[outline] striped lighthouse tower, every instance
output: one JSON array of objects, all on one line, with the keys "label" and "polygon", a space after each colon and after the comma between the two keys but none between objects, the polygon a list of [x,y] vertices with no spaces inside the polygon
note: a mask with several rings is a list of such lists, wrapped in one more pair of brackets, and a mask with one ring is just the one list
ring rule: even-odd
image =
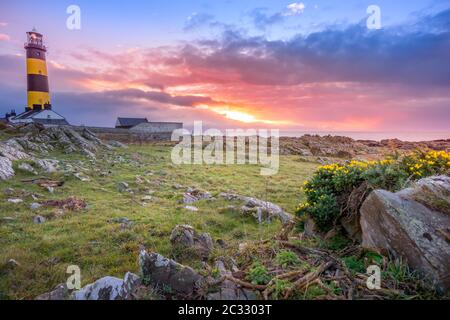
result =
[{"label": "striped lighthouse tower", "polygon": [[27,89],[28,99],[27,110],[36,110],[51,109],[48,79],[46,60],[46,48],[43,44],[43,36],[34,29],[32,31],[27,33],[27,41],[25,45],[27,61]]}]

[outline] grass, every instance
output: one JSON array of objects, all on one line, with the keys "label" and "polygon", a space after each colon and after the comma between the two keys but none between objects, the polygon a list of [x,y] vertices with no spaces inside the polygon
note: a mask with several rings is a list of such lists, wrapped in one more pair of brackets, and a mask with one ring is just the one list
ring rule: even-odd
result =
[{"label": "grass", "polygon": [[[48,156],[82,168],[82,172],[91,178],[91,182],[83,182],[69,174],[42,174],[38,176],[64,180],[66,184],[56,189],[53,194],[36,185],[24,183],[20,180],[32,178],[32,175],[20,172],[11,180],[0,182],[0,299],[31,299],[67,280],[66,269],[68,265],[77,265],[81,268],[82,286],[108,275],[122,278],[127,271],[138,272],[138,253],[141,246],[170,257],[172,253],[169,239],[171,231],[177,224],[190,224],[200,232],[209,232],[214,239],[222,239],[234,250],[240,242],[269,238],[281,228],[277,220],[269,224],[258,224],[253,217],[244,217],[237,211],[225,208],[233,203],[220,199],[213,201],[204,200],[194,204],[200,210],[196,212],[187,211],[179,201],[188,186],[211,192],[215,197],[221,192],[232,192],[272,201],[292,213],[304,196],[300,188],[301,182],[310,178],[317,165],[297,161],[295,156],[281,156],[279,174],[269,178],[260,175],[259,166],[249,165],[207,166],[186,165],[176,166],[170,162],[170,146],[144,145],[118,150],[115,154],[105,153],[98,156],[96,162],[92,163],[85,157],[75,154],[67,155],[56,153]],[[56,216],[54,208],[42,207],[32,212],[29,205],[37,200],[31,199],[31,194],[41,195],[37,201],[63,199],[73,196],[86,200],[88,207],[80,212],[68,212],[61,216]],[[124,216],[135,223],[126,229],[110,220]],[[117,192],[117,183],[126,181],[135,194]],[[33,217],[36,213],[49,218],[44,224],[33,224]],[[11,269],[4,267],[10,258],[20,263],[18,267]],[[144,206],[140,198],[150,194],[154,199]],[[10,198],[22,198],[24,202],[16,205],[6,201]],[[7,195],[3,190],[13,187],[15,195]],[[194,267],[199,267],[198,261],[182,261]],[[137,174],[149,182],[136,183]],[[213,257],[223,254],[222,249],[215,249]],[[14,221],[6,221],[4,217],[13,217]],[[178,184],[186,187],[182,189],[174,188]]]}]

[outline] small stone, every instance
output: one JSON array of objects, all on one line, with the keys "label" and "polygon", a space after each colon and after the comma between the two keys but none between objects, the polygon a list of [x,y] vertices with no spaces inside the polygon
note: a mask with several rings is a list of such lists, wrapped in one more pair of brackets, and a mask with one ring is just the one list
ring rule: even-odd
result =
[{"label": "small stone", "polygon": [[23,200],[21,199],[16,198],[18,199],[8,199],[8,201],[9,203],[18,204],[23,202]]},{"label": "small stone", "polygon": [[185,209],[189,211],[196,212],[200,211],[199,210],[197,207],[191,206],[185,206]]},{"label": "small stone", "polygon": [[129,186],[128,183],[124,182],[119,182],[117,186],[117,188],[118,192],[122,193],[127,191],[129,190]]},{"label": "small stone", "polygon": [[13,259],[9,259],[7,263],[7,266],[12,269],[13,268],[19,267],[20,265],[17,261]]},{"label": "small stone", "polygon": [[36,210],[39,209],[42,205],[38,203],[33,203],[30,205],[30,209],[32,210]]},{"label": "small stone", "polygon": [[42,216],[38,215],[33,218],[33,222],[36,224],[41,224],[45,222],[46,220],[46,218]]},{"label": "small stone", "polygon": [[48,186],[46,188],[49,193],[54,193],[54,189],[55,191],[54,187]]},{"label": "small stone", "polygon": [[92,180],[89,177],[85,176],[81,173],[74,173],[74,176],[78,179],[83,182],[88,182]]},{"label": "small stone", "polygon": [[219,246],[223,248],[227,247],[227,246],[224,240],[222,239],[217,239],[216,242]]},{"label": "small stone", "polygon": [[153,199],[153,197],[148,195],[149,196],[145,196],[141,198],[141,201],[152,201]]},{"label": "small stone", "polygon": [[6,188],[3,193],[8,196],[14,195],[15,192],[14,189],[10,188]]}]

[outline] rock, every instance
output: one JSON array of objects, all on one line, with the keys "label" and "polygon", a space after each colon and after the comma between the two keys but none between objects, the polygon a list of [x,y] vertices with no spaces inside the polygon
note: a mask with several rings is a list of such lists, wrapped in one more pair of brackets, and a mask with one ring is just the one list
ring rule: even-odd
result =
[{"label": "rock", "polygon": [[298,151],[298,155],[303,156],[313,156],[312,152],[308,149],[299,149]]},{"label": "rock", "polygon": [[222,239],[217,239],[216,242],[221,248],[226,248],[227,246],[226,242]]},{"label": "rock", "polygon": [[30,209],[32,210],[36,210],[40,208],[41,206],[42,208],[42,205],[38,203],[33,203],[30,205]]},{"label": "rock", "polygon": [[191,268],[180,264],[157,253],[148,253],[144,250],[142,250],[139,256],[139,263],[144,280],[147,279],[153,286],[161,288],[166,288],[170,290],[176,295],[182,298],[188,298],[192,299],[197,297],[199,291],[204,284],[204,278]]},{"label": "rock", "polygon": [[9,199],[7,200],[9,203],[18,204],[23,202],[23,200],[21,199],[16,198],[12,199]]},{"label": "rock", "polygon": [[42,294],[36,297],[35,300],[52,300],[59,301],[68,300],[70,297],[70,292],[68,289],[66,284],[59,284],[51,291],[47,293]]},{"label": "rock", "polygon": [[[222,281],[216,291],[207,295],[207,300],[220,300],[224,301],[237,300],[256,300],[257,296],[254,292],[244,289],[235,283],[226,279]],[[221,277],[228,276],[232,276],[232,272],[226,269],[223,261],[219,260],[215,264],[216,270],[218,270]]]},{"label": "rock", "polygon": [[41,224],[45,222],[46,222],[46,218],[42,216],[38,215],[33,218],[33,222],[36,224]]},{"label": "rock", "polygon": [[13,259],[9,259],[7,263],[7,267],[10,269],[13,269],[19,267],[20,265],[17,261]]},{"label": "rock", "polygon": [[173,248],[178,252],[193,254],[203,259],[207,259],[209,255],[214,246],[213,241],[211,237],[208,233],[200,234],[197,233],[194,228],[188,225],[177,225],[172,231],[170,239]]},{"label": "rock", "polygon": [[184,208],[189,211],[196,212],[198,212],[199,209],[197,207],[191,206],[185,206]]},{"label": "rock", "polygon": [[29,157],[31,156],[24,152],[20,145],[9,142],[3,142],[5,143],[0,143],[0,155],[1,157],[5,157],[11,161],[23,160],[31,158]]},{"label": "rock", "polygon": [[129,187],[128,183],[124,182],[120,182],[117,184],[117,188],[118,192],[123,193],[129,191]]},{"label": "rock", "polygon": [[83,182],[87,182],[91,181],[91,179],[83,174],[84,173],[74,173],[73,175],[78,179]]},{"label": "rock", "polygon": [[37,173],[37,172],[30,164],[26,163],[21,163],[18,165],[18,169],[22,170],[22,171],[30,173],[36,175]]},{"label": "rock", "polygon": [[20,137],[9,139],[5,144],[22,152],[31,151],[46,154],[50,151],[57,149],[61,149],[64,153],[80,152],[92,158],[95,158],[95,154],[100,148],[109,150],[113,148],[109,145],[105,144],[95,136],[92,132],[85,128],[75,131],[71,126],[61,126],[36,128],[33,123],[25,126],[20,127],[19,131],[25,133],[24,137]]},{"label": "rock", "polygon": [[100,279],[93,283],[88,285],[77,291],[73,292],[72,297],[75,300],[129,300],[133,298],[133,293],[134,291],[140,283],[140,278],[136,275],[128,272],[125,276],[123,280],[115,277],[108,276]]},{"label": "rock", "polygon": [[244,201],[245,205],[241,208],[241,212],[245,214],[249,213],[255,216],[258,220],[258,222],[266,221],[270,221],[274,217],[278,217],[283,224],[291,223],[294,219],[292,215],[286,212],[279,206],[270,202],[250,197],[227,193],[223,193],[219,195],[228,200],[237,200]]},{"label": "rock", "polygon": [[5,194],[3,195],[10,196],[11,196],[15,194],[15,190],[11,188],[7,188],[5,189],[4,189],[3,193]]},{"label": "rock", "polygon": [[183,195],[183,203],[188,204],[192,203],[205,199],[211,199],[213,198],[210,193],[201,191],[197,189],[191,188],[189,188],[187,192]]},{"label": "rock", "polygon": [[54,173],[58,171],[59,169],[59,162],[58,160],[50,159],[34,159],[34,163],[38,166],[43,170],[48,173]]},{"label": "rock", "polygon": [[149,195],[145,196],[144,195],[141,199],[141,201],[145,201],[144,202],[148,201],[152,201],[153,199],[153,197]]},{"label": "rock", "polygon": [[128,148],[128,146],[123,143],[122,143],[118,141],[117,141],[112,140],[107,142],[111,147],[118,148]]},{"label": "rock", "polygon": [[11,160],[8,159],[8,158],[1,156],[0,157],[0,180],[5,180],[9,179],[13,177],[15,173],[13,169]]},{"label": "rock", "polygon": [[121,225],[121,229],[123,230],[132,227],[134,223],[130,220],[127,218],[121,217],[123,218],[116,218],[112,220],[112,221],[116,223],[120,223]]},{"label": "rock", "polygon": [[446,211],[450,202],[450,178],[445,176],[422,179],[412,187],[396,193],[380,190],[373,191],[364,202],[361,209],[362,246],[366,248],[376,248],[389,251],[394,257],[401,258],[413,269],[417,270],[433,281],[440,291],[450,290],[450,279],[448,275],[450,268],[450,215]]},{"label": "rock", "polygon": [[55,191],[54,187],[50,186],[47,186],[46,188],[49,193],[54,193],[54,189]]}]

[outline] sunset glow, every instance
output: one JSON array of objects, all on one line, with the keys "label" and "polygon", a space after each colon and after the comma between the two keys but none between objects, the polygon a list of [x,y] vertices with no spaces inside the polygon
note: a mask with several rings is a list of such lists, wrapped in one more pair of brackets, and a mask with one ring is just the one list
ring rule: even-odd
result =
[{"label": "sunset glow", "polygon": [[[0,107],[2,112],[25,103],[23,51],[24,34],[33,24],[43,33],[49,48],[49,70],[52,99],[75,123],[97,123],[111,126],[116,116],[144,116],[155,121],[177,121],[188,123],[199,120],[225,127],[252,124],[289,130],[406,131],[448,131],[450,96],[448,76],[450,54],[448,20],[450,16],[450,5],[426,0],[417,1],[406,6],[397,6],[388,1],[379,1],[384,13],[389,16],[380,30],[366,30],[366,6],[353,0],[342,4],[326,1],[294,5],[290,2],[231,1],[226,6],[219,1],[204,9],[196,0],[187,5],[175,1],[176,13],[161,2],[135,2],[139,5],[113,1],[104,16],[99,15],[100,10],[88,1],[80,1],[80,7],[87,18],[80,31],[68,31],[62,22],[66,16],[64,10],[47,1],[37,4],[19,0],[13,4],[0,4],[0,76],[2,100]],[[38,6],[45,8],[62,20],[34,21],[32,17]],[[160,19],[147,17],[157,11]],[[121,21],[119,29],[112,21]],[[128,9],[126,17],[119,13]]]}]

